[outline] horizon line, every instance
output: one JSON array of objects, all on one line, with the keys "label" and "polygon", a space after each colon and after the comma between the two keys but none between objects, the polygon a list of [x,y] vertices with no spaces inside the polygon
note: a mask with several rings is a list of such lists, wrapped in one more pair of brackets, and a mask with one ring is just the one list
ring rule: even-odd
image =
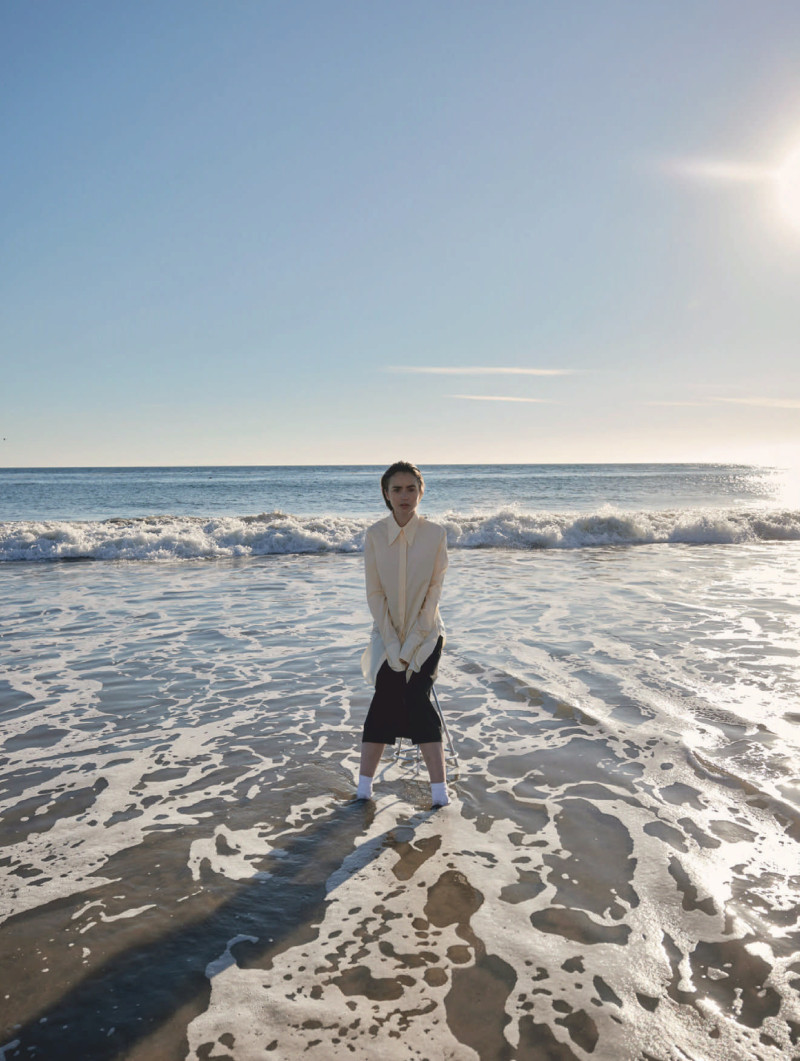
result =
[{"label": "horizon line", "polygon": [[[355,468],[384,469],[386,461],[376,463],[360,463],[348,462],[329,464],[315,462],[282,464],[187,464],[183,463],[90,465],[84,464],[42,465],[16,465],[0,466],[0,474],[5,472],[48,471],[143,471],[173,469],[217,470],[236,469],[335,468]],[[783,465],[733,459],[729,460],[652,460],[648,461],[600,460],[583,460],[499,461],[419,461],[427,467],[592,467],[601,466],[624,467],[648,467],[658,466],[691,467],[695,466],[720,467],[782,468]]]}]

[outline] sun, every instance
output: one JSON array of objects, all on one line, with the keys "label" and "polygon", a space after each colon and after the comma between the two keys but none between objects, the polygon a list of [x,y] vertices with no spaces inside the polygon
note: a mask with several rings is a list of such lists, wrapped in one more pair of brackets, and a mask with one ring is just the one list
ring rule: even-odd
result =
[{"label": "sun", "polygon": [[775,180],[780,207],[784,215],[792,225],[800,229],[800,147],[791,154],[775,173]]}]

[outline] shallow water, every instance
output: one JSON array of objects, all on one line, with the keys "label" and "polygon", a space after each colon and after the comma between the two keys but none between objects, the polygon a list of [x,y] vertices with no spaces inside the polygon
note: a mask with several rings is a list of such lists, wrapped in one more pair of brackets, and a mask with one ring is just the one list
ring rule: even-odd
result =
[{"label": "shallow water", "polygon": [[781,1059],[800,1054],[800,862],[800,544],[757,544],[452,553],[443,606],[449,639],[437,687],[459,751],[452,806],[432,813],[427,786],[415,762],[385,758],[373,803],[352,803],[360,727],[370,697],[357,665],[369,627],[359,556],[279,556],[207,562],[5,565],[0,570],[3,603],[3,704],[1,996],[5,1058],[281,1058],[628,1059]]}]

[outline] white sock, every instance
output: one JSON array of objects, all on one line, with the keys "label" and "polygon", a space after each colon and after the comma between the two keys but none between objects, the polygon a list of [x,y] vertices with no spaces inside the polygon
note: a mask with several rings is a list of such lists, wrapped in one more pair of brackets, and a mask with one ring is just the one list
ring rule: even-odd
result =
[{"label": "white sock", "polygon": [[446,806],[451,802],[447,791],[446,782],[439,783],[431,783],[431,787],[432,801],[434,806]]},{"label": "white sock", "polygon": [[365,775],[359,775],[359,779],[356,797],[358,799],[370,799],[372,796],[372,792],[373,778]]}]

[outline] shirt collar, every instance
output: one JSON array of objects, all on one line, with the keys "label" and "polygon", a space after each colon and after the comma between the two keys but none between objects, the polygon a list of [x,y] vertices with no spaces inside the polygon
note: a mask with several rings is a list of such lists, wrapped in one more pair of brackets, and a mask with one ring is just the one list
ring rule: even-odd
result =
[{"label": "shirt collar", "polygon": [[407,524],[401,528],[397,523],[393,514],[389,515],[386,520],[388,531],[388,538],[389,544],[393,544],[402,531],[405,535],[408,544],[412,546],[421,517],[415,512]]}]

